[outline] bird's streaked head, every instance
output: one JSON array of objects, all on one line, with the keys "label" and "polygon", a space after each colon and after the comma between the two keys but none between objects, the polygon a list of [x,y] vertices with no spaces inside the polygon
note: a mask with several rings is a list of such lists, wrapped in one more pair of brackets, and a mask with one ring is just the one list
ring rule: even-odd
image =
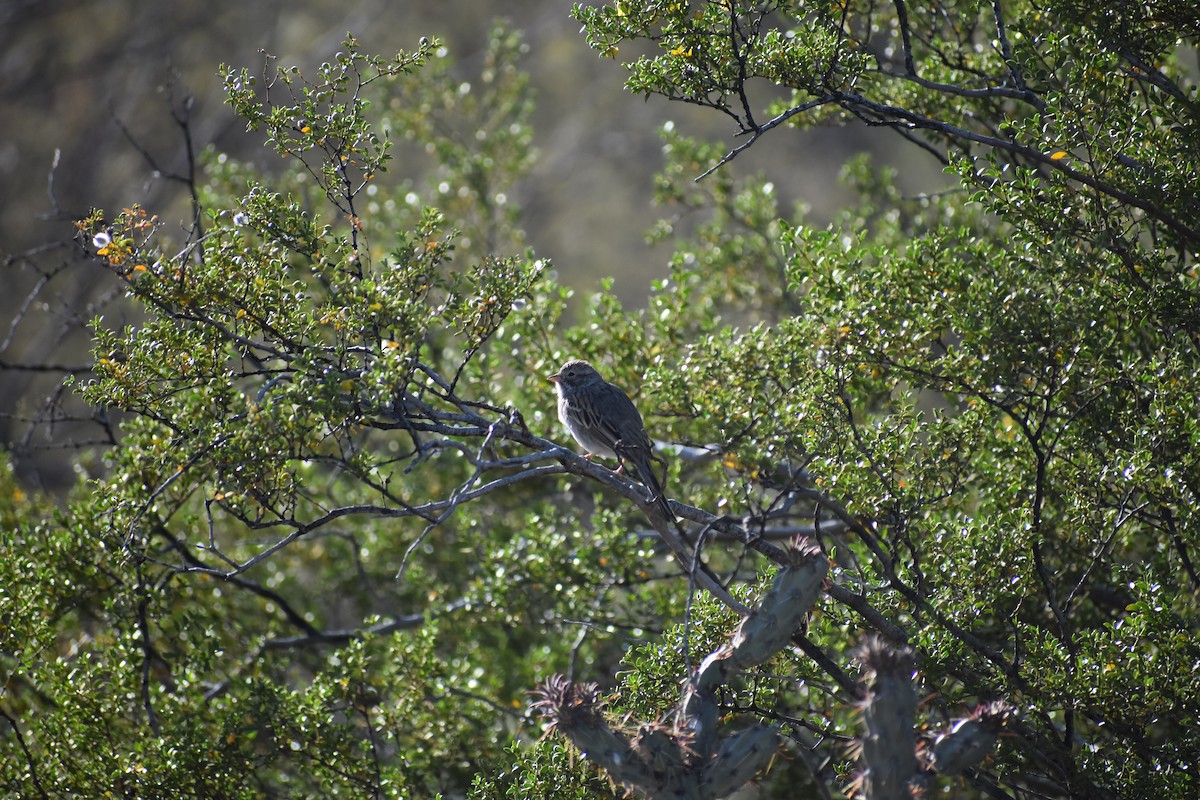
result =
[{"label": "bird's streaked head", "polygon": [[550,375],[547,379],[553,382],[569,388],[576,388],[601,379],[599,374],[586,360],[572,360],[565,363],[556,374]]}]

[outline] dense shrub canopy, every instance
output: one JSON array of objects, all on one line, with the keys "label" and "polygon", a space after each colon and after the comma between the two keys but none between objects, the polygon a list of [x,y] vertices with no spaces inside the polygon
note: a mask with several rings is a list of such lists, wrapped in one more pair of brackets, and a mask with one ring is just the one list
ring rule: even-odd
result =
[{"label": "dense shrub canopy", "polygon": [[[230,105],[288,166],[276,175],[206,150],[194,188],[196,216],[182,235],[138,205],[81,219],[77,238],[93,269],[108,269],[139,316],[135,325],[93,320],[93,371],[70,380],[111,443],[78,455],[85,483],[58,509],[0,474],[3,761],[0,785],[19,796],[607,797],[623,790],[557,735],[546,736],[527,693],[554,673],[600,684],[612,724],[669,723],[683,683],[790,565],[789,539],[806,536],[830,564],[824,592],[786,647],[722,684],[716,700],[728,726],[772,725],[784,744],[759,781],[766,796],[839,796],[856,782],[862,703],[880,692],[884,662],[911,670],[919,756],[954,722],[997,700],[1011,711],[998,744],[961,774],[927,774],[925,791],[949,796],[1194,798],[1200,742],[1200,579],[1193,559],[1200,543],[1200,296],[1197,291],[1199,106],[1194,65],[1200,18],[1189,3],[689,3],[660,1],[576,7],[588,42],[603,57],[628,61],[628,90],[710,107],[742,131],[734,146],[696,141],[668,123],[661,132],[666,162],[655,186],[665,214],[651,238],[673,243],[672,271],[637,312],[601,292],[566,317],[570,292],[524,241],[511,189],[533,162],[519,35],[496,27],[482,74],[468,85],[452,77],[437,40],[389,59],[367,55],[352,41],[316,72],[223,70]],[[951,191],[912,197],[864,158],[842,172],[859,199],[825,227],[778,203],[769,174],[738,175],[738,148],[827,124],[887,126],[955,180]],[[660,448],[680,529],[663,520],[638,484],[576,454],[558,423],[547,375],[569,357],[586,357],[633,396]],[[423,143],[436,179],[419,186],[389,157],[393,138]],[[861,791],[888,797],[874,766]]]}]

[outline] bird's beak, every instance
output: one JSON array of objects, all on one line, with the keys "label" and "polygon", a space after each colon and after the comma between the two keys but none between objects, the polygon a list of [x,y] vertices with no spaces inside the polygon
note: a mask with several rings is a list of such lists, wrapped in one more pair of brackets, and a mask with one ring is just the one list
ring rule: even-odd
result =
[{"label": "bird's beak", "polygon": [[558,373],[554,373],[556,374],[548,375],[546,379],[551,382],[557,383],[560,381],[560,377]]}]

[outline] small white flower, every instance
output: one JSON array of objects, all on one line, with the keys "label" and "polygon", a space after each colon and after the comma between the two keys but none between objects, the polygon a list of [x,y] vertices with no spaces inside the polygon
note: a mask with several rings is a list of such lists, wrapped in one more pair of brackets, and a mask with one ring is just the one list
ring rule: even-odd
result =
[{"label": "small white flower", "polygon": [[243,212],[238,212],[233,217],[233,224],[238,227],[243,227],[247,225],[249,221],[247,215]]},{"label": "small white flower", "polygon": [[101,231],[93,236],[93,246],[98,250],[107,247],[111,242],[111,236],[106,232]]}]

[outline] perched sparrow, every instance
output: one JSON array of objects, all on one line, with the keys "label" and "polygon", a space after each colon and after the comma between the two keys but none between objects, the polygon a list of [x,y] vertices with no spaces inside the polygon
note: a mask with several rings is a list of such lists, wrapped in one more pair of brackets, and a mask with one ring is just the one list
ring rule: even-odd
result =
[{"label": "perched sparrow", "polygon": [[619,459],[622,464],[627,461],[632,465],[637,477],[651,493],[656,504],[671,522],[676,519],[665,497],[662,487],[651,466],[652,446],[640,414],[627,394],[616,386],[604,380],[587,361],[574,360],[566,362],[557,373],[547,378],[556,384],[559,417],[576,441],[590,454]]}]

